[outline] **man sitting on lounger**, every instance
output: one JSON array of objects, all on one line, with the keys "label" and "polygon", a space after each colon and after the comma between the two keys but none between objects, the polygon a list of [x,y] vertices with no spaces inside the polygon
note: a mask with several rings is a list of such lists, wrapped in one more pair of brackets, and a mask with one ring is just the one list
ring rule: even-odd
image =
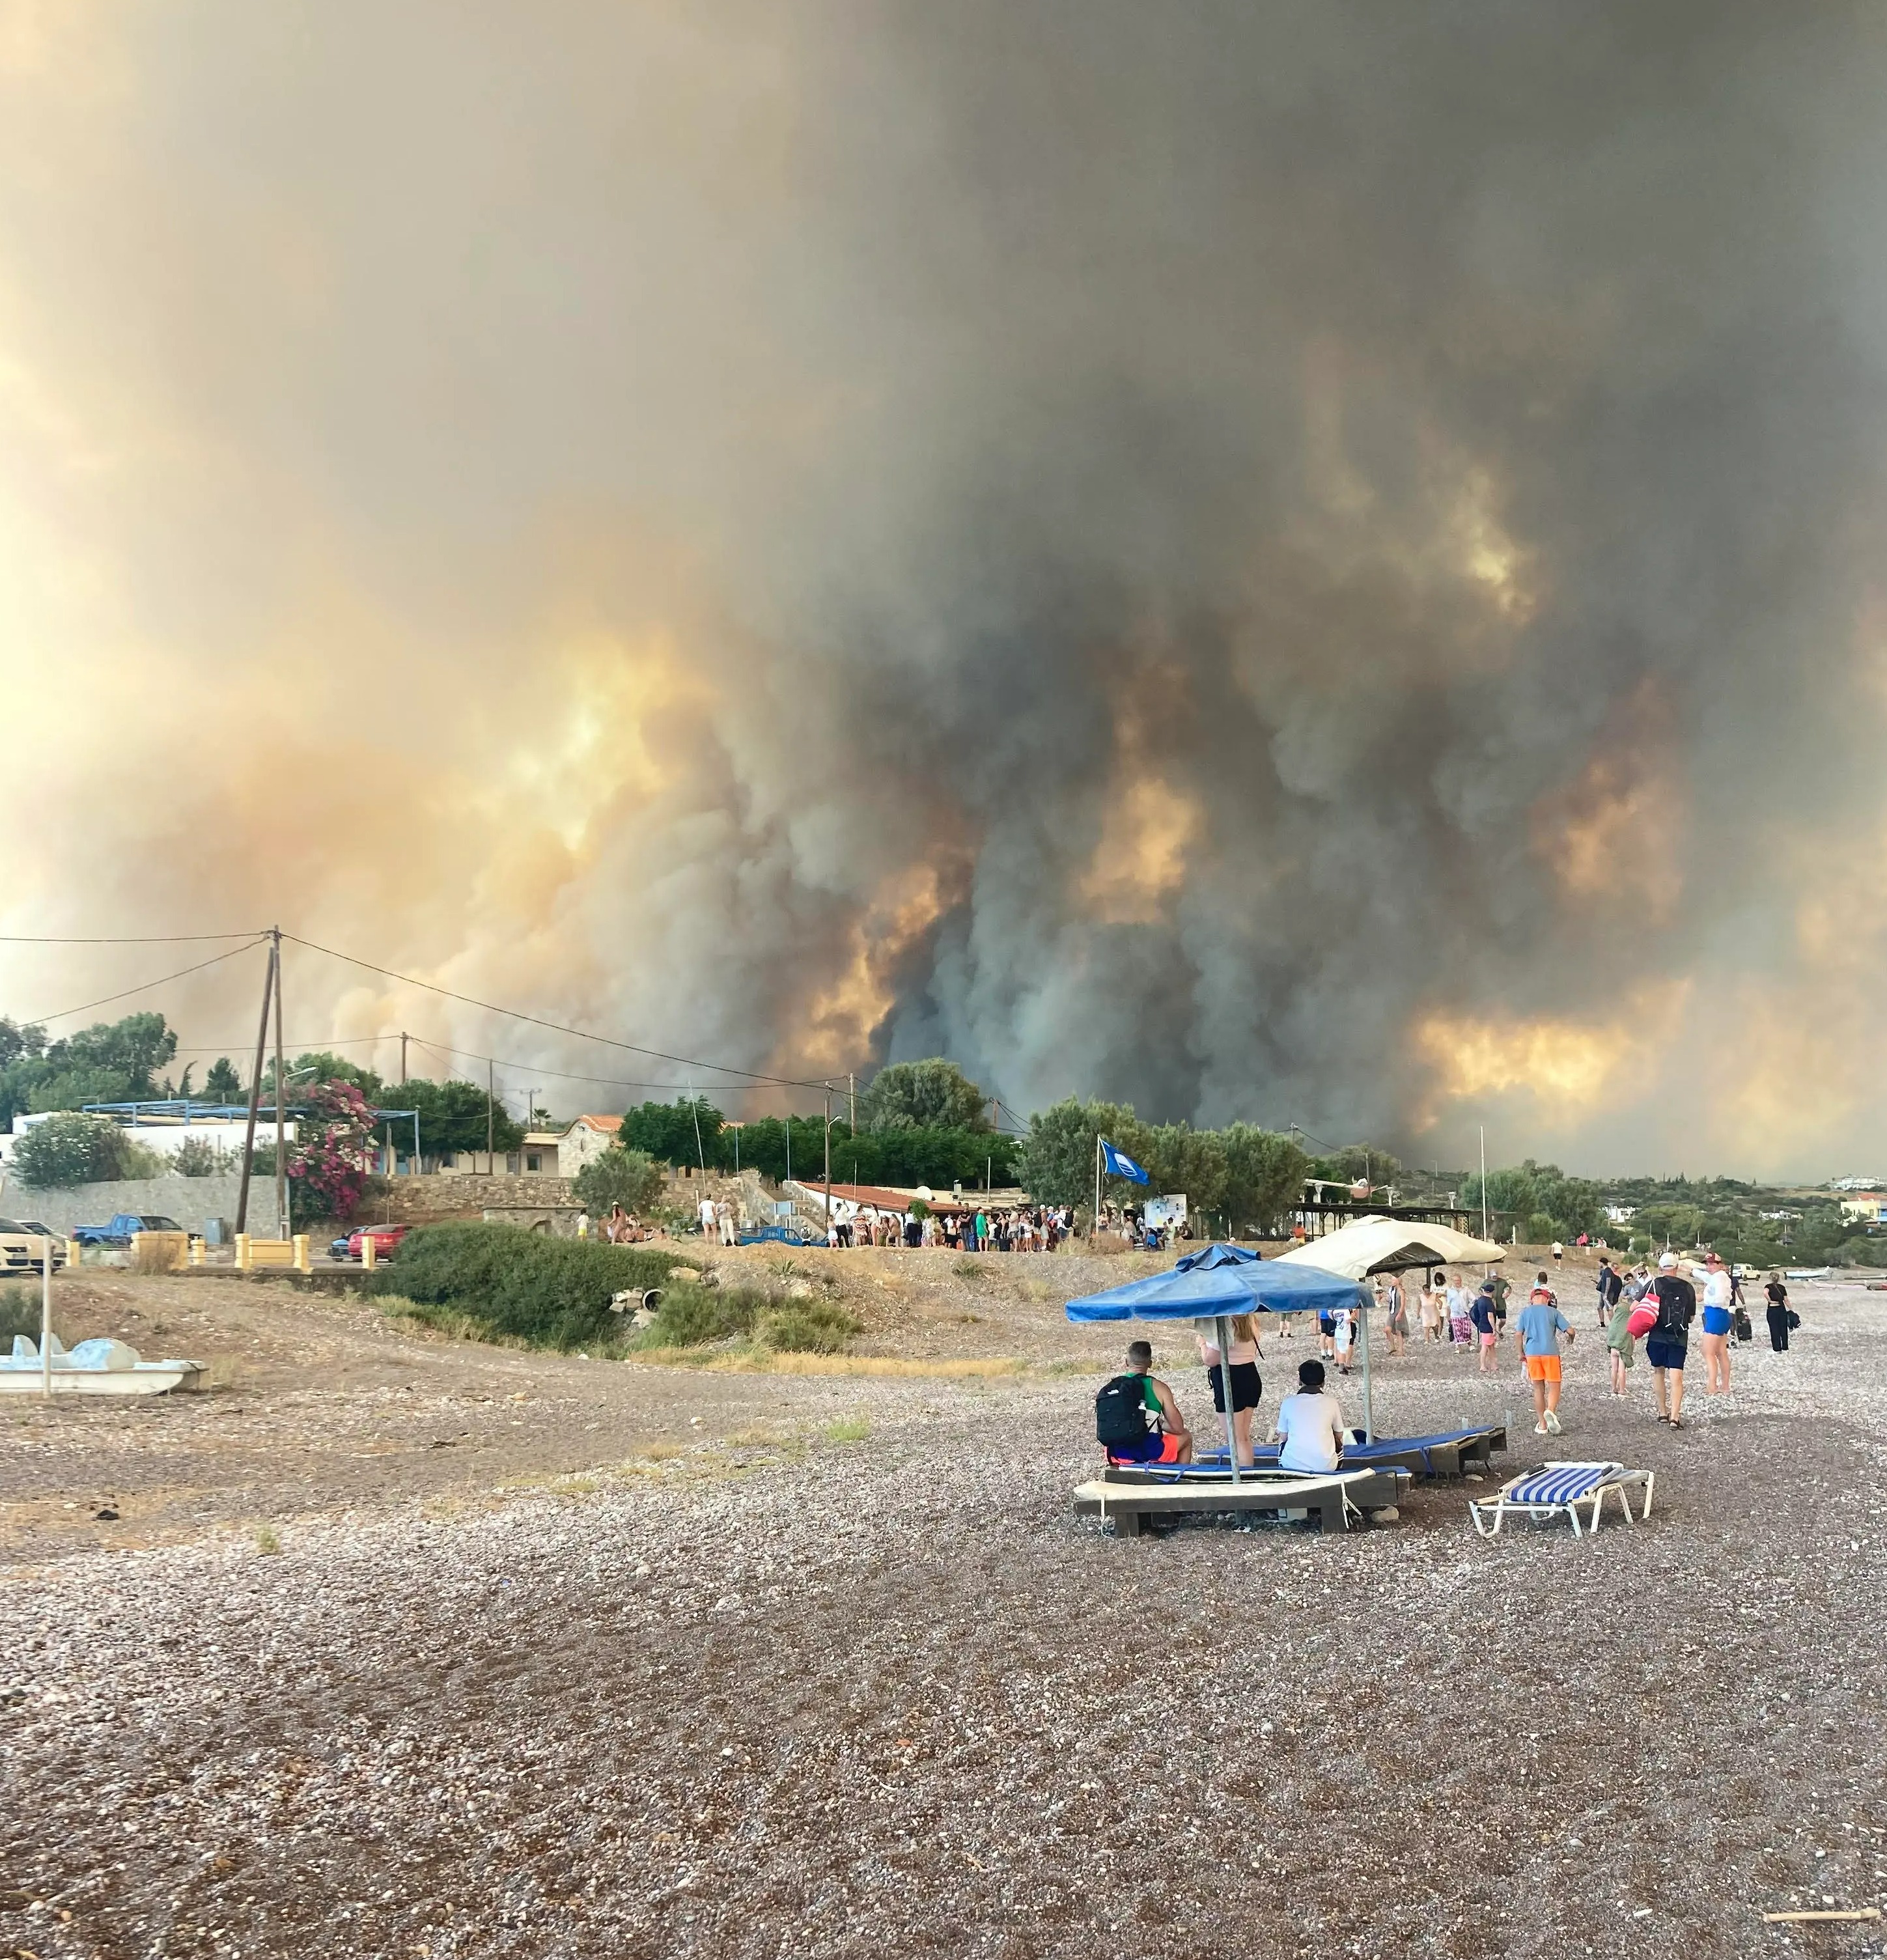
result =
[{"label": "man sitting on lounger", "polygon": [[1337,1470],[1344,1439],[1343,1410],[1336,1397],[1325,1392],[1325,1371],[1321,1360],[1306,1360],[1299,1367],[1300,1392],[1285,1399],[1280,1407],[1272,1440],[1282,1444],[1278,1466],[1283,1470],[1324,1475]]},{"label": "man sitting on lounger", "polygon": [[1168,1384],[1151,1376],[1152,1350],[1147,1341],[1134,1341],[1127,1350],[1127,1373],[1110,1379],[1096,1397],[1096,1433],[1111,1463],[1191,1463],[1195,1446]]}]

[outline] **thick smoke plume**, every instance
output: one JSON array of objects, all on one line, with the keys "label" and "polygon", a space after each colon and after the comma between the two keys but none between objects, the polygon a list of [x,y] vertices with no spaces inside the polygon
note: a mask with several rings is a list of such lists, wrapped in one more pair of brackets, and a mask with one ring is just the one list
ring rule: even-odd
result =
[{"label": "thick smoke plume", "polygon": [[[1496,1156],[1826,1175],[1879,1142],[1876,1013],[1887,954],[1887,599],[1882,595],[1887,38],[1871,8],[1508,6],[263,7],[0,8],[0,648],[12,762],[0,921],[16,933],[283,924],[395,968],[668,1050],[797,1075],[948,1052],[1017,1109],[1092,1091],[1164,1118],[1289,1120],[1462,1163],[1484,1120]],[[680,1080],[291,953],[291,1039],[415,1032],[546,1068]],[[49,1011],[162,970],[158,952],[5,949],[5,1008]],[[240,1042],[254,983],[218,970],[157,997],[193,1042]]]}]

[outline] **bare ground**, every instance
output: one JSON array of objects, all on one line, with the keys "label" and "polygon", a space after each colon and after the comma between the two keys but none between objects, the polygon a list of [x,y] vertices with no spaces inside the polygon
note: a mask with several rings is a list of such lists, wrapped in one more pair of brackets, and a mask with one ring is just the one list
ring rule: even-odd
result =
[{"label": "bare ground", "polygon": [[[125,1332],[142,1350],[216,1357],[217,1393],[116,1406],[0,1405],[0,1950],[52,1955],[1122,1954],[1596,1955],[1880,1952],[1881,1927],[1765,1928],[1763,1908],[1879,1903],[1887,1882],[1882,1356],[1887,1298],[1852,1285],[1798,1288],[1806,1325],[1790,1355],[1739,1350],[1735,1394],[1675,1436],[1651,1423],[1643,1366],[1628,1403],[1611,1401],[1596,1339],[1573,1350],[1560,1454],[1615,1456],[1659,1473],[1652,1522],[1582,1545],[1544,1532],[1486,1545],[1469,1533],[1460,1486],[1418,1491],[1396,1527],[1345,1538],[1195,1528],[1154,1542],[1114,1542],[1069,1515],[1069,1486],[1094,1462],[1090,1400],[1115,1339],[1068,1326],[1060,1301],[1131,1269],[1128,1259],[998,1258],[966,1278],[953,1255],[794,1255],[866,1316],[880,1373],[755,1374],[550,1358],[421,1336],[366,1304],[237,1281],[88,1274],[64,1294],[64,1332]],[[1430,1350],[1379,1370],[1378,1418],[1405,1432],[1519,1409],[1517,1370],[1483,1384],[1462,1357]],[[1267,1410],[1312,1341],[1267,1340]],[[1197,1363],[1176,1347],[1161,1357],[1189,1412],[1206,1407]],[[1518,1424],[1512,1468],[1548,1453]],[[1591,1318],[1569,1274],[1569,1316]]]}]

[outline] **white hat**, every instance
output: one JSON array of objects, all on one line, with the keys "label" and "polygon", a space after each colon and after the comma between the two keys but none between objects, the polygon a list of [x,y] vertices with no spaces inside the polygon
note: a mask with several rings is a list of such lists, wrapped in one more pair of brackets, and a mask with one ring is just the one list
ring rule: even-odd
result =
[{"label": "white hat", "polygon": [[1660,1258],[1659,1265],[1661,1270],[1675,1270],[1679,1262],[1675,1253],[1667,1251]]}]

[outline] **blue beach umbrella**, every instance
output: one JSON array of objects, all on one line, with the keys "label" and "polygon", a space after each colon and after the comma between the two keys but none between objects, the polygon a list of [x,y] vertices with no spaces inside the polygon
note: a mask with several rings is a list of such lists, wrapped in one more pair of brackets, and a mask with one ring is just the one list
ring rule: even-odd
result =
[{"label": "blue beach umbrella", "polygon": [[[1332,1312],[1352,1308],[1367,1309],[1370,1297],[1357,1281],[1303,1264],[1263,1260],[1248,1248],[1216,1242],[1179,1261],[1173,1268],[1066,1303],[1066,1316],[1077,1322],[1179,1320],[1211,1317],[1217,1322],[1217,1341],[1222,1358],[1230,1354],[1227,1316],[1250,1312]],[[1367,1310],[1360,1314],[1364,1331],[1366,1434],[1370,1433]],[[1230,1452],[1233,1478],[1239,1480],[1235,1450]]]}]

